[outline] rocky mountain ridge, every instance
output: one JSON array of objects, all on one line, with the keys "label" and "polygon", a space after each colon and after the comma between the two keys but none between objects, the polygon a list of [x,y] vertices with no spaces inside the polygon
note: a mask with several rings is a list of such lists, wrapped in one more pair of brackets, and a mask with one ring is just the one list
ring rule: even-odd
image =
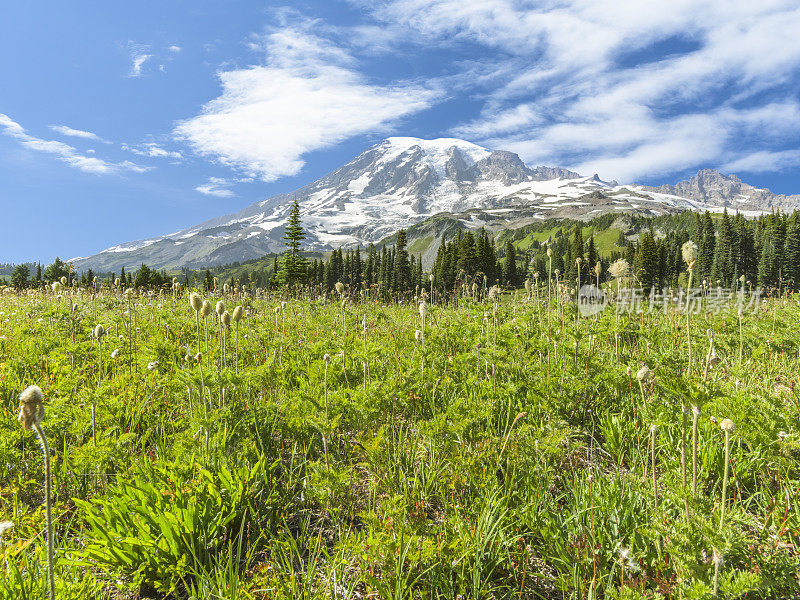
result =
[{"label": "rocky mountain ridge", "polygon": [[597,175],[586,177],[561,167],[528,166],[514,153],[502,150],[492,151],[463,140],[452,138],[428,139],[393,137],[376,144],[341,167],[289,194],[279,194],[232,213],[165,236],[120,244],[92,256],[72,259],[76,267],[105,271],[134,268],[143,263],[155,268],[200,267],[242,261],[282,250],[286,219],[294,196],[298,200],[307,237],[304,246],[311,250],[327,251],[342,246],[379,242],[402,228],[408,227],[440,214],[456,215],[465,227],[517,228],[540,219],[558,217],[589,219],[607,212],[632,212],[655,215],[686,210],[721,210],[725,207],[753,214],[774,208],[787,210],[800,206],[800,196],[778,196],[741,182],[738,178],[707,170],[673,186],[622,185],[601,180]]}]

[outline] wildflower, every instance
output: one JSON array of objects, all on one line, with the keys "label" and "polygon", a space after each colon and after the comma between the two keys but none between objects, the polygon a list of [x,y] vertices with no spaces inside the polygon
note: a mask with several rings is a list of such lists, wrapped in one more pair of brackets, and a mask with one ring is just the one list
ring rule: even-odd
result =
[{"label": "wildflower", "polygon": [[788,435],[785,431],[781,431],[778,433],[778,437],[779,441],[783,441]]},{"label": "wildflower", "polygon": [[698,255],[698,247],[696,243],[690,240],[686,242],[682,245],[682,256],[684,261],[687,265],[692,266],[697,259]]},{"label": "wildflower", "polygon": [[148,363],[147,368],[148,370],[152,370],[156,368],[158,366],[158,362],[156,361],[154,362],[152,362]]},{"label": "wildflower", "polygon": [[230,327],[231,321],[231,316],[229,312],[224,310],[220,317],[220,320],[225,327]]},{"label": "wildflower", "polygon": [[419,305],[419,313],[421,318],[424,320],[428,313],[428,310],[427,303],[423,300]]},{"label": "wildflower", "polygon": [[191,307],[197,312],[201,310],[203,305],[203,301],[199,294],[192,292],[189,297],[189,302]]},{"label": "wildflower", "polygon": [[218,316],[221,316],[224,311],[225,313],[225,307],[224,302],[220,300],[216,304],[215,311]]},{"label": "wildflower", "polygon": [[201,316],[205,318],[206,317],[207,317],[211,314],[212,310],[212,306],[209,300],[204,300],[201,309]]},{"label": "wildflower", "polygon": [[102,325],[99,324],[94,328],[93,333],[94,337],[98,340],[102,338],[105,333],[105,331]]},{"label": "wildflower", "polygon": [[724,431],[729,432],[733,430],[735,426],[734,425],[733,421],[727,418],[722,420],[720,424],[721,429]]},{"label": "wildflower", "polygon": [[344,292],[345,287],[343,283],[341,282],[336,282],[335,286],[336,292],[342,295]]},{"label": "wildflower", "polygon": [[612,263],[609,267],[609,272],[615,279],[619,279],[628,275],[630,268],[629,263],[624,259],[619,259]]},{"label": "wildflower", "polygon": [[654,372],[646,366],[644,366],[637,372],[636,376],[637,380],[642,383],[648,382],[654,378]]},{"label": "wildflower", "polygon": [[241,319],[243,310],[241,306],[236,306],[233,312],[232,317],[232,318],[234,322],[239,322]]},{"label": "wildflower", "polygon": [[329,363],[331,359],[331,355],[328,353],[326,353],[323,357],[324,362]]},{"label": "wildflower", "polygon": [[18,419],[24,429],[29,430],[35,425],[37,425],[44,416],[43,397],[42,390],[36,385],[27,387],[19,396],[20,408]]},{"label": "wildflower", "polygon": [[11,521],[6,521],[0,521],[0,538],[7,531],[14,527],[14,523]]},{"label": "wildflower", "polygon": [[116,349],[112,351],[111,355],[110,355],[112,359],[116,359],[119,355],[119,349]]}]

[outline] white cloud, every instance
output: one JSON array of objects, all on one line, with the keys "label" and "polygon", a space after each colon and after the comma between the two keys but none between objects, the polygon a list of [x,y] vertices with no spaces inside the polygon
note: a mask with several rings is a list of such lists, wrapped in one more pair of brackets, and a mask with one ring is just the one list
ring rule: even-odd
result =
[{"label": "white cloud", "polygon": [[[780,166],[791,157],[773,148],[798,142],[796,85],[800,71],[800,7],[795,0],[773,0],[757,4],[749,0],[678,0],[658,4],[636,0],[568,0],[540,3],[505,0],[351,0],[391,27],[405,27],[404,40],[414,39],[423,47],[449,40],[452,45],[465,41],[488,48],[497,61],[497,75],[482,96],[486,99],[480,117],[454,127],[451,132],[493,147],[519,151],[523,159],[595,170],[608,178],[636,178],[696,166]],[[744,145],[751,146],[748,155],[737,149]]]},{"label": "white cloud", "polygon": [[151,169],[127,161],[116,163],[107,161],[91,156],[86,156],[73,147],[60,141],[42,139],[28,134],[24,128],[5,114],[0,113],[0,132],[16,140],[27,149],[52,155],[69,165],[86,172],[98,174],[111,174],[126,171],[141,173]]},{"label": "white cloud", "polygon": [[110,143],[92,132],[82,130],[74,129],[70,127],[62,125],[51,125],[50,129],[65,136],[81,138],[106,143]]},{"label": "white cloud", "polygon": [[195,190],[203,194],[224,198],[232,197],[235,195],[232,190],[228,189],[234,182],[228,180],[224,178],[214,177],[210,177],[206,183],[195,187]]},{"label": "white cloud", "polygon": [[164,149],[157,144],[152,142],[148,142],[137,146],[133,146],[123,143],[120,148],[138,155],[156,158],[164,158],[181,159],[182,157],[181,153]]},{"label": "white cloud", "polygon": [[127,77],[140,77],[143,73],[143,68],[146,62],[154,56],[151,52],[151,46],[130,41],[127,44],[127,49],[131,62],[131,67]]},{"label": "white cloud", "polygon": [[252,46],[265,54],[265,64],[223,71],[218,74],[222,87],[222,94],[205,105],[201,114],[177,124],[175,136],[189,143],[195,151],[252,176],[268,181],[296,173],[304,166],[304,154],[337,143],[354,135],[388,129],[401,118],[429,107],[443,94],[434,84],[402,81],[387,85],[375,85],[357,70],[357,62],[348,50],[312,32],[313,22],[303,22],[270,32]]},{"label": "white cloud", "polygon": [[726,172],[773,172],[800,165],[800,150],[786,150],[782,151],[760,151],[746,154],[729,162],[721,167]]},{"label": "white cloud", "polygon": [[129,74],[130,77],[139,77],[142,73],[142,68],[145,62],[153,56],[152,54],[139,54],[132,56],[132,65],[131,70]]},{"label": "white cloud", "polygon": [[172,45],[168,47],[168,49],[170,52],[177,53],[181,51],[183,49],[179,46],[175,45]]}]

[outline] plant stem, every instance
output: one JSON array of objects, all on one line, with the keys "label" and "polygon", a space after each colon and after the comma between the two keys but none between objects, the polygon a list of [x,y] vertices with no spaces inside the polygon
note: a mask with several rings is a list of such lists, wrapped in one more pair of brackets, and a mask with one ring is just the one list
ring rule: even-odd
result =
[{"label": "plant stem", "polygon": [[722,493],[722,500],[720,522],[720,530],[724,523],[727,488],[729,473],[730,443],[730,436],[729,431],[725,430],[725,456],[724,473]]},{"label": "plant stem", "polygon": [[54,551],[52,515],[51,482],[51,467],[49,446],[45,435],[38,422],[34,422],[33,426],[39,438],[44,457],[45,475],[45,493],[47,548],[49,600],[55,600],[54,569]]}]

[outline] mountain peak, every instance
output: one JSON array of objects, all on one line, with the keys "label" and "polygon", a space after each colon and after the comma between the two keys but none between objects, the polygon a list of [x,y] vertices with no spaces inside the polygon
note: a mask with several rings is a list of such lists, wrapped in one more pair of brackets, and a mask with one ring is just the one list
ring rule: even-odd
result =
[{"label": "mountain peak", "polygon": [[195,268],[240,261],[283,250],[283,236],[292,198],[296,196],[307,235],[305,249],[325,251],[339,247],[380,242],[400,230],[423,222],[436,215],[448,215],[463,227],[514,228],[546,218],[589,218],[603,213],[624,211],[651,215],[682,210],[730,206],[741,211],[800,206],[800,197],[778,197],[710,169],[701,171],[688,181],[658,188],[624,187],[595,175],[586,177],[560,167],[528,167],[515,152],[491,150],[458,138],[388,137],[340,167],[293,192],[276,195],[247,207],[235,214],[222,216],[166,236],[117,245],[96,255],[75,261],[77,267],[109,271],[144,263],[156,268],[185,266]]},{"label": "mountain peak", "polygon": [[436,138],[430,140],[412,137],[388,137],[375,147],[384,151],[384,161],[390,161],[413,148],[418,148],[430,159],[446,162],[448,150],[455,147],[474,163],[492,154],[489,150],[465,140],[456,138]]}]

